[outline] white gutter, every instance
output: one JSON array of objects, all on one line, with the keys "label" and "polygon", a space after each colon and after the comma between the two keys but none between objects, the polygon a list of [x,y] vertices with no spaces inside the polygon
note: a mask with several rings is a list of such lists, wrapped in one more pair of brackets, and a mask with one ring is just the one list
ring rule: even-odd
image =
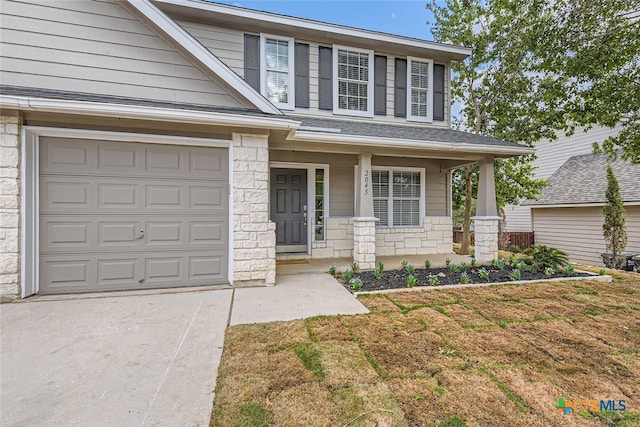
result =
[{"label": "white gutter", "polygon": [[314,132],[302,131],[298,129],[287,139],[295,141],[317,142],[344,145],[364,145],[370,147],[404,149],[430,149],[435,151],[448,152],[446,151],[457,152],[505,155],[520,155],[533,154],[535,149],[527,147],[509,147],[496,145],[461,143],[456,143],[436,141],[420,140],[409,140],[377,137],[318,133]]},{"label": "white gutter", "polygon": [[283,116],[269,117],[258,117],[229,113],[212,112],[129,105],[70,100],[62,100],[5,95],[0,94],[0,104],[3,108],[12,109],[74,114],[94,115],[110,117],[151,120],[157,120],[184,123],[246,127],[269,129],[290,130],[295,129],[300,125],[298,121],[287,119]]},{"label": "white gutter", "polygon": [[207,69],[211,71],[236,90],[250,102],[263,112],[272,114],[283,115],[283,113],[269,101],[258,92],[251,87],[248,83],[229,68],[213,54],[170,18],[148,0],[127,0],[130,7],[146,18],[160,30],[169,37],[176,43],[181,46],[198,62]]},{"label": "white gutter", "polygon": [[[591,203],[577,203],[573,204],[569,203],[559,204],[523,204],[522,206],[538,209],[539,208],[573,208],[596,207],[603,207],[605,204],[605,202],[595,202]],[[624,206],[640,206],[640,201],[635,201],[627,202],[623,201]]]},{"label": "white gutter", "polygon": [[277,14],[225,5],[195,0],[153,0],[157,3],[179,6],[197,10],[206,11],[229,16],[263,21],[280,25],[292,26],[300,28],[345,36],[372,40],[377,42],[401,44],[406,46],[455,54],[467,57],[472,54],[472,49],[467,47],[427,41],[409,37],[401,36],[369,30],[356,28],[306,19],[286,16]]}]

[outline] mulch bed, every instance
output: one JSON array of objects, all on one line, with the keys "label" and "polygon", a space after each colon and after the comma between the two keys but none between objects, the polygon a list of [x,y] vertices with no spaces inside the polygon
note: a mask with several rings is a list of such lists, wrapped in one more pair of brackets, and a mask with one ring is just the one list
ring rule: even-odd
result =
[{"label": "mulch bed", "polygon": [[[373,271],[364,271],[352,274],[354,278],[359,277],[362,281],[362,287],[358,292],[364,292],[391,289],[398,289],[407,288],[407,281],[409,274],[406,270],[385,270],[379,279],[375,278]],[[496,266],[491,266],[482,265],[467,268],[468,284],[507,282],[512,282],[512,266],[506,265],[502,270]],[[447,285],[456,285],[461,283],[460,279],[462,274],[460,270],[453,273],[447,268],[416,268],[413,274],[414,278],[418,281],[415,287],[432,287],[429,281],[430,276],[436,276],[438,280],[438,286]],[[548,277],[542,272],[534,273],[526,270],[521,272],[521,280],[541,280],[555,278],[578,277],[590,277],[591,273],[575,272],[567,277],[561,270]],[[338,276],[339,281],[350,291],[354,291],[352,285],[347,283]],[[483,267],[489,274],[488,280],[481,277],[479,272]]]}]

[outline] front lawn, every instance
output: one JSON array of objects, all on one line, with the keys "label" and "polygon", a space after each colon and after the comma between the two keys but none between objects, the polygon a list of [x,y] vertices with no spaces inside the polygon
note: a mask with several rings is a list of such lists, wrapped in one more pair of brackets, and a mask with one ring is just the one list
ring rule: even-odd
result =
[{"label": "front lawn", "polygon": [[[227,330],[211,422],[212,426],[262,426],[271,425],[310,426],[489,426],[545,426],[552,425],[623,426],[640,425],[640,275],[616,273],[612,283],[589,281],[556,282],[457,289],[440,288],[431,290],[360,296],[360,300],[372,311],[367,315],[316,318],[298,321],[236,326]],[[618,410],[623,399],[626,411],[574,411],[566,415],[556,407],[559,398],[571,403],[579,399],[614,401]]]}]

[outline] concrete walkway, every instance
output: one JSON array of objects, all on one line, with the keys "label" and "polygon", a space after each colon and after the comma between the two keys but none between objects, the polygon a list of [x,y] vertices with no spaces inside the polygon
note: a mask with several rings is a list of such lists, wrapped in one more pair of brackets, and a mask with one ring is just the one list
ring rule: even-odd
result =
[{"label": "concrete walkway", "polygon": [[0,426],[208,426],[210,417],[218,368],[221,357],[225,330],[230,319],[232,324],[288,320],[319,315],[364,313],[368,310],[329,275],[279,276],[275,287],[136,294],[101,294],[97,298],[72,296],[60,298],[47,297],[26,302],[0,305]]}]

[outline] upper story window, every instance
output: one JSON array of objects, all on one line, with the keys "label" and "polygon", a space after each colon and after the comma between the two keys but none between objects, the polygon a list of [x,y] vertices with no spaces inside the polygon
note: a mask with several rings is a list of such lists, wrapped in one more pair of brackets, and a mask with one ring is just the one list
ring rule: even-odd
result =
[{"label": "upper story window", "polygon": [[432,103],[433,97],[433,64],[431,60],[428,60],[409,57],[407,71],[408,92],[407,101],[407,119],[412,121],[433,122],[433,107]]},{"label": "upper story window", "polygon": [[290,38],[277,37],[263,34],[261,37],[261,82],[260,80],[261,93],[270,101],[280,108],[285,109],[294,109],[294,86],[293,82],[294,70],[294,41]]},{"label": "upper story window", "polygon": [[333,52],[334,76],[334,106],[334,113],[340,114],[373,117],[373,91],[374,87],[373,51],[334,46]]}]

